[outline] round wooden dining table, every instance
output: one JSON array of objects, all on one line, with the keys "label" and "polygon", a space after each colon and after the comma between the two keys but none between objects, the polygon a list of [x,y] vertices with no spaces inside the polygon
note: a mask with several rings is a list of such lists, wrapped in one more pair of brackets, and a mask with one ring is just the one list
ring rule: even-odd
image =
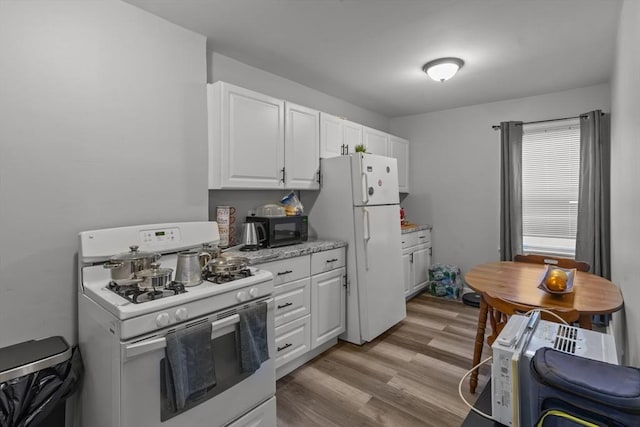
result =
[{"label": "round wooden dining table", "polygon": [[[545,265],[520,262],[503,261],[483,264],[476,266],[464,275],[464,280],[469,287],[480,294],[488,292],[497,297],[518,303],[543,308],[571,308],[577,310],[580,315],[579,323],[582,328],[591,329],[592,325],[591,320],[591,315],[612,313],[623,307],[623,300],[620,290],[615,284],[604,278],[589,273],[576,271],[573,280],[572,292],[564,294],[552,294],[538,288],[545,271]],[[484,342],[488,310],[488,306],[485,301],[481,299],[474,350],[473,367],[480,362]],[[471,394],[475,392],[477,385],[478,369],[471,374],[470,385]]]}]

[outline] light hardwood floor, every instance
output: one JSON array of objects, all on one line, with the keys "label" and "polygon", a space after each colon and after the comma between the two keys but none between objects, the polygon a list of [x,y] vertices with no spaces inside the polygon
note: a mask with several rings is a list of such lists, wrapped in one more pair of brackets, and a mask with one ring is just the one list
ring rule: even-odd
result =
[{"label": "light hardwood floor", "polygon": [[[408,302],[406,319],[372,342],[359,346],[342,342],[277,382],[277,414],[279,427],[380,426],[399,427],[416,426],[459,427],[469,411],[458,395],[458,381],[471,366],[478,313],[478,309],[466,306],[458,302],[439,300],[426,295],[421,295]],[[463,386],[464,396],[473,403],[486,384],[490,370],[489,366],[483,366],[480,372],[479,385],[475,395],[469,393],[468,377]],[[485,344],[485,355],[490,352]]]}]

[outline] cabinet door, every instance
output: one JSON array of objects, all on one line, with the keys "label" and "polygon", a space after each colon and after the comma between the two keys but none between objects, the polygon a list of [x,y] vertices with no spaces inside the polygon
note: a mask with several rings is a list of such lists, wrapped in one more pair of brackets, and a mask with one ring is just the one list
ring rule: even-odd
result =
[{"label": "cabinet door", "polygon": [[430,248],[426,246],[420,246],[414,250],[413,255],[413,269],[414,273],[413,284],[413,289],[420,286],[424,285],[428,280],[428,271],[431,263],[430,256]]},{"label": "cabinet door", "polygon": [[343,154],[343,148],[344,144],[343,137],[343,126],[344,120],[326,113],[320,113],[320,157],[323,158],[337,157]]},{"label": "cabinet door", "polygon": [[387,156],[387,146],[388,136],[387,134],[371,128],[363,127],[363,143],[365,146],[368,153],[384,156]]},{"label": "cabinet door", "polygon": [[402,258],[403,275],[404,291],[405,295],[408,295],[411,291],[413,287],[413,274],[412,257],[412,253],[403,253]]},{"label": "cabinet door", "polygon": [[285,106],[286,113],[285,124],[286,128],[285,139],[285,187],[289,189],[319,189],[319,139],[320,135],[319,122],[319,112],[311,109],[287,102]]},{"label": "cabinet door", "polygon": [[312,349],[322,344],[344,332],[345,328],[345,287],[344,285],[345,267],[313,276],[311,280],[311,302],[312,306],[311,325],[311,345]]},{"label": "cabinet door", "polygon": [[223,82],[217,82],[209,87],[209,188],[285,188],[281,173],[284,166],[284,101]]},{"label": "cabinet door", "polygon": [[398,179],[399,191],[405,193],[409,193],[409,141],[390,135],[388,149],[389,147],[389,156],[397,159]]},{"label": "cabinet door", "polygon": [[354,153],[356,145],[363,144],[363,126],[359,124],[348,121],[344,121],[343,127],[343,131],[345,148],[345,154]]}]

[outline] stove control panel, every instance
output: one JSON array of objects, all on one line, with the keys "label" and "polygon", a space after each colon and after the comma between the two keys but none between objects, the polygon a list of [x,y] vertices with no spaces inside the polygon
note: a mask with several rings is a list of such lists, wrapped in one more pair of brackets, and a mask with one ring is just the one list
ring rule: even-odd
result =
[{"label": "stove control panel", "polygon": [[148,245],[156,243],[175,242],[180,242],[180,235],[179,228],[175,227],[173,228],[154,229],[148,230],[144,230],[140,231],[140,238],[142,242]]},{"label": "stove control panel", "polygon": [[246,291],[241,291],[236,294],[236,298],[239,302],[243,302],[248,300],[249,298],[249,296]]}]

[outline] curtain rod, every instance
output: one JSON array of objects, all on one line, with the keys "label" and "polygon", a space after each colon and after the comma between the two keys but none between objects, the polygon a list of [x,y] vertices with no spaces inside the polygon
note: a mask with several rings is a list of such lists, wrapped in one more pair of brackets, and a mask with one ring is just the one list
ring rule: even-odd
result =
[{"label": "curtain rod", "polygon": [[[522,123],[523,125],[528,124],[532,124],[548,122],[558,121],[571,119],[588,117],[588,114],[582,114],[582,115],[570,117],[561,118],[544,120],[525,122]],[[499,130],[500,129],[500,125],[494,125],[491,127],[495,130]],[[606,113],[601,113],[602,117]]]}]

